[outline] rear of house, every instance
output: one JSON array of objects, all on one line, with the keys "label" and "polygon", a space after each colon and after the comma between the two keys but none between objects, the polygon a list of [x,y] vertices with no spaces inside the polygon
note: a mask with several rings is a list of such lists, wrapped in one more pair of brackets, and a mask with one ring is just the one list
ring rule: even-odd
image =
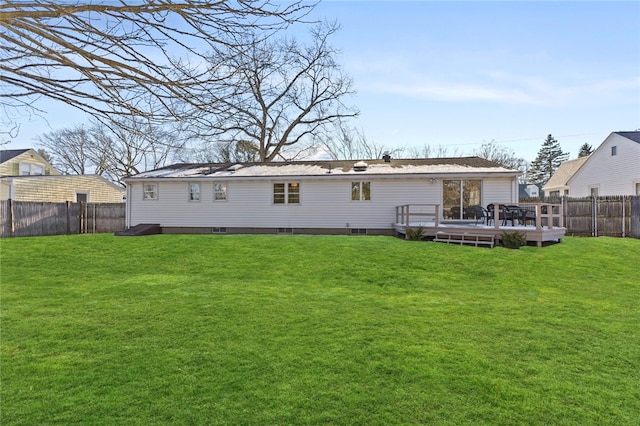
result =
[{"label": "rear of house", "polygon": [[463,220],[474,204],[518,202],[518,171],[506,169],[494,163],[475,157],[445,159],[341,161],[219,164],[181,164],[150,171],[127,179],[127,228],[142,223],[159,223],[164,233],[210,233],[214,232],[243,233],[393,234],[396,206],[420,203],[440,205],[442,218]]}]

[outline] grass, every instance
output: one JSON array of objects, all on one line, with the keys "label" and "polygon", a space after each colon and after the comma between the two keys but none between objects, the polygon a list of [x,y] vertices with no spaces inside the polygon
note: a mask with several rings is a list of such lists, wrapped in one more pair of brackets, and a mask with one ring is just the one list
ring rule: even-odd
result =
[{"label": "grass", "polygon": [[157,236],[133,238],[96,235],[8,239],[1,241],[1,424],[14,425],[285,424],[384,425],[394,424],[499,425],[637,425],[640,408],[640,312],[639,240],[604,238],[566,238],[563,243],[543,248],[487,249],[377,237],[299,236]]}]

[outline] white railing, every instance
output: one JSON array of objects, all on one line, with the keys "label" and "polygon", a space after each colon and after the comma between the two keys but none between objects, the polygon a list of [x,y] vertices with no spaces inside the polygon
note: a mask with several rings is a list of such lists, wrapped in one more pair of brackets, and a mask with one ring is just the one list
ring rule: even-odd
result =
[{"label": "white railing", "polygon": [[[526,214],[530,212],[534,214],[533,219],[537,230],[541,230],[546,226],[549,230],[555,227],[564,228],[563,213],[563,207],[561,204],[539,203],[503,203],[505,204],[494,203],[494,225],[496,229],[500,227],[500,224],[507,221],[522,220],[526,223],[527,218]],[[521,210],[512,209],[509,211],[509,206],[516,206]],[[512,216],[506,217],[507,214]]]},{"label": "white railing", "polygon": [[405,204],[407,205],[396,206],[396,223],[406,226],[409,226],[412,222],[416,223],[429,222],[434,222],[437,227],[440,222],[440,204]]}]

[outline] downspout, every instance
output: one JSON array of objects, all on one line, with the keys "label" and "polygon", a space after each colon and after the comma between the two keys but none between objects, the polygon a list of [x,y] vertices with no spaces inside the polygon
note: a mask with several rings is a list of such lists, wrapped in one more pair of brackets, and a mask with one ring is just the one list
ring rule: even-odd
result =
[{"label": "downspout", "polygon": [[125,212],[126,212],[125,217],[125,229],[127,229],[131,227],[131,201],[130,203],[131,197],[131,185],[127,182],[126,184],[125,182],[126,188],[126,199],[125,201],[126,205]]}]

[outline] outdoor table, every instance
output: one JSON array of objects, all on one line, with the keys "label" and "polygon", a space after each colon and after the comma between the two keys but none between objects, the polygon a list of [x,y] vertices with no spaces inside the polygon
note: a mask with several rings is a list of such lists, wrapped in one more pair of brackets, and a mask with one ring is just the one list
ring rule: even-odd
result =
[{"label": "outdoor table", "polygon": [[527,213],[530,212],[529,207],[515,206],[505,206],[505,213],[511,217],[506,220],[511,220],[513,227],[517,219],[519,224],[526,225]]}]

